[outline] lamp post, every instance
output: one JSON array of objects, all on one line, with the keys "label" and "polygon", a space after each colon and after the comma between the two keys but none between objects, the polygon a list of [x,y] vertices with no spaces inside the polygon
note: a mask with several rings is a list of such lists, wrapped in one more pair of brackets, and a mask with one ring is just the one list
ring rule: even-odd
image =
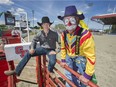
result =
[{"label": "lamp post", "polygon": [[34,10],[32,10],[33,20],[33,27],[34,33],[35,35],[34,23]]},{"label": "lamp post", "polygon": [[28,43],[29,41],[29,28],[28,21],[27,12],[25,12],[27,25],[27,29],[28,39]]}]

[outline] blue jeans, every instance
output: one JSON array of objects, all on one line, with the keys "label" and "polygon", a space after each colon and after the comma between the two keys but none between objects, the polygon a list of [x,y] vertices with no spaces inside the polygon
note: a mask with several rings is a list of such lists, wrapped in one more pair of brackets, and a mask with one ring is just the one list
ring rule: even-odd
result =
[{"label": "blue jeans", "polygon": [[[79,73],[83,74],[83,71],[81,69],[83,66],[84,65],[81,66],[79,66],[81,65],[76,62],[77,60],[82,58],[82,56],[77,56],[79,57],[72,58],[67,55],[66,57],[66,61],[67,65],[75,71]],[[67,78],[71,81],[78,87],[87,87],[85,85],[80,82],[78,78],[67,70],[65,70],[65,74]],[[67,82],[66,83],[66,87],[71,87]],[[85,67],[86,66],[84,66],[84,67]],[[81,73],[81,71],[82,71],[82,72]]]},{"label": "blue jeans", "polygon": [[28,51],[25,55],[24,58],[20,61],[15,70],[17,76],[21,76],[20,75],[23,69],[27,63],[30,59],[31,57],[43,55],[47,55],[49,59],[48,70],[51,72],[53,72],[53,69],[56,63],[56,54],[50,55],[49,54],[50,50],[51,51],[53,50],[46,49],[42,47],[38,47],[40,48],[36,48],[34,53],[32,56]]}]

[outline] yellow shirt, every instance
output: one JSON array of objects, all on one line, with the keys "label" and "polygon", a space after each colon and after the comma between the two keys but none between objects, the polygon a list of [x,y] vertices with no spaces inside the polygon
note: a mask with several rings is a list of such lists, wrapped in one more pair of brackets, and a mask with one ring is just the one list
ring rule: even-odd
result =
[{"label": "yellow shirt", "polygon": [[[82,56],[86,57],[87,61],[85,73],[89,76],[92,76],[95,70],[94,71],[95,60],[96,56],[95,58],[95,46],[92,34],[87,30],[83,29],[83,31],[82,31],[80,40],[79,45],[79,55]],[[66,55],[67,55],[73,58],[75,55],[76,57],[76,53],[75,53],[77,48],[76,47],[76,43],[75,45],[76,39],[76,38],[78,31],[80,28],[81,27],[77,27],[77,28],[74,33],[75,34],[71,35],[67,32],[66,33],[66,42],[64,38],[64,33],[62,33],[61,38],[61,55],[62,61],[64,61],[66,57]]]}]

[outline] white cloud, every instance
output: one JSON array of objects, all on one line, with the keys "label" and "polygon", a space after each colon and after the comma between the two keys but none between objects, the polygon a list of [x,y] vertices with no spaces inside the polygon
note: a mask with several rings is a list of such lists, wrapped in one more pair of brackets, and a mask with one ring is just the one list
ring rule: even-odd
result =
[{"label": "white cloud", "polygon": [[[40,14],[44,15],[42,14],[46,15],[47,14],[53,16],[55,15],[51,12],[53,12],[53,2],[48,2],[46,3],[41,3],[42,7],[40,8],[39,6],[39,9],[42,10],[42,13]],[[45,7],[47,9],[44,9]],[[42,8],[43,6],[44,8]],[[54,11],[55,11],[55,10],[54,9]]]},{"label": "white cloud", "polygon": [[9,11],[15,15],[20,15],[20,12],[25,12],[25,10],[21,8],[18,8],[16,9],[12,7],[12,8],[7,11]]},{"label": "white cloud", "polygon": [[77,10],[81,11],[85,14],[89,12],[88,11],[92,8],[93,5],[85,4],[86,3],[82,4],[79,4],[77,8],[79,8]]},{"label": "white cloud", "polygon": [[10,5],[15,3],[10,0],[0,0],[0,4]]},{"label": "white cloud", "polygon": [[21,8],[18,8],[16,9],[12,7],[12,8],[8,10],[11,12],[16,13],[17,11],[17,13],[21,12],[25,12],[25,10]]},{"label": "white cloud", "polygon": [[25,10],[21,8],[17,8],[16,11],[17,12],[25,12]]},{"label": "white cloud", "polygon": [[30,20],[34,21],[32,20],[36,21],[38,19],[36,18],[33,19],[33,18]]},{"label": "white cloud", "polygon": [[20,16],[20,14],[18,13],[14,13],[14,15],[16,15]]},{"label": "white cloud", "polygon": [[107,12],[108,12],[112,13],[113,11],[113,9],[112,8],[108,8]]},{"label": "white cloud", "polygon": [[12,7],[12,8],[7,11],[13,12],[16,10]]},{"label": "white cloud", "polygon": [[61,11],[61,13],[64,13],[64,11]]},{"label": "white cloud", "polygon": [[94,15],[97,16],[102,15],[102,13],[101,13],[97,14]]},{"label": "white cloud", "polygon": [[57,16],[64,15],[64,11],[60,11],[60,12],[56,14]]}]

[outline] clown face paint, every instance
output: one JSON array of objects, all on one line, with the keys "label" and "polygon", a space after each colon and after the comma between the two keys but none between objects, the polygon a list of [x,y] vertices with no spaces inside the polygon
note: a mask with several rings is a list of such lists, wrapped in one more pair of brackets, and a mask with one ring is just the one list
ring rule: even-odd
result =
[{"label": "clown face paint", "polygon": [[77,22],[75,17],[70,17],[72,16],[68,17],[65,17],[64,20],[63,20],[67,30],[74,30],[77,26]]}]

